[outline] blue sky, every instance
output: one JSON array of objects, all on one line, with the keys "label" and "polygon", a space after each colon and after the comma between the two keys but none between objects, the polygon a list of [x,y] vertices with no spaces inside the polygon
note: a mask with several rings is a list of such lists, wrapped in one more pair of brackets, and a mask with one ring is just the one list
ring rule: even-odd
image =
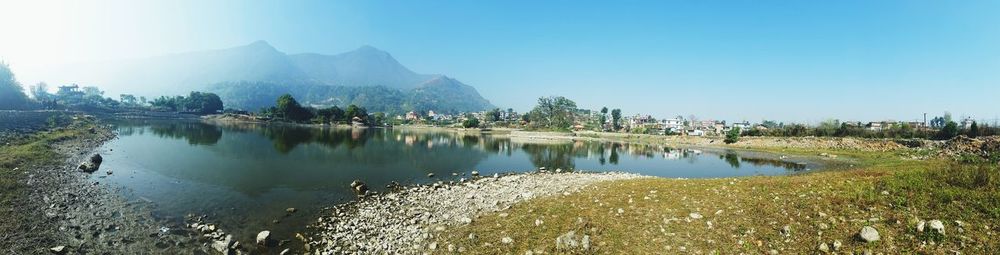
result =
[{"label": "blue sky", "polygon": [[569,97],[585,108],[618,107],[628,114],[648,113],[658,117],[695,115],[703,119],[746,120],[776,119],[788,121],[816,122],[829,118],[848,120],[916,120],[925,112],[933,116],[945,111],[992,121],[1000,112],[1000,7],[997,1],[743,1],[210,1],[136,1],[0,2],[0,31],[8,31],[0,41],[0,58],[5,59],[27,84],[45,77],[32,77],[32,70],[63,63],[151,56],[196,50],[226,48],[264,39],[286,53],[316,52],[334,54],[369,44],[391,53],[403,64],[420,73],[445,73],[475,87],[497,106],[528,110],[538,96],[559,95]]}]

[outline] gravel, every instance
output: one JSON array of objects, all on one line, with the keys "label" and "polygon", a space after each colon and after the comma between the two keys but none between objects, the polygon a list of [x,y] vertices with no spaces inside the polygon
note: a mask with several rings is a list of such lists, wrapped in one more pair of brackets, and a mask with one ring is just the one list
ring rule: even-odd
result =
[{"label": "gravel", "polygon": [[[370,196],[332,208],[330,216],[322,216],[314,226],[317,230],[309,244],[321,253],[413,254],[426,249],[435,235],[451,227],[470,223],[483,214],[505,210],[514,204],[535,198],[579,191],[586,186],[597,182],[638,178],[643,176],[617,172],[605,173],[588,173],[584,172],[562,173],[539,172],[493,177],[485,177],[451,185],[441,182],[402,189],[394,192]],[[516,240],[503,240],[511,242]]]}]

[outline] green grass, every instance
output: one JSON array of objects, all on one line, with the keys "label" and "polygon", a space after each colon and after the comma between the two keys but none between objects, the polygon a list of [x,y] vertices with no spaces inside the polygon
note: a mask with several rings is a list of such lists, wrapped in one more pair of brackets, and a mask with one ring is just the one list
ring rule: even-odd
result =
[{"label": "green grass", "polygon": [[[682,246],[688,253],[713,254],[762,254],[774,249],[782,254],[801,254],[816,253],[821,242],[829,245],[836,240],[844,244],[839,253],[872,251],[890,254],[922,253],[937,254],[955,251],[971,254],[987,253],[1000,248],[996,227],[1000,225],[1000,178],[996,162],[957,162],[947,159],[915,160],[902,159],[911,152],[868,152],[836,150],[777,149],[763,148],[759,150],[798,155],[815,155],[822,152],[851,157],[856,166],[835,170],[788,176],[680,180],[657,178],[601,183],[571,195],[536,199],[504,211],[506,218],[495,212],[477,219],[471,224],[452,229],[437,237],[439,245],[453,244],[478,254],[523,254],[528,250],[556,253],[668,254],[679,253]],[[572,230],[590,236],[594,248],[589,251],[560,251],[555,249],[555,237]],[[942,219],[946,226],[946,235],[915,231],[918,220]],[[863,226],[874,226],[883,238],[875,243],[865,243],[855,237]],[[780,230],[785,224],[792,228],[792,236],[782,236]],[[504,245],[499,242],[505,236],[515,240],[514,244]],[[693,211],[705,217],[695,220],[688,217]],[[477,241],[466,238],[470,233],[478,235]],[[535,219],[545,221],[541,226],[534,226]],[[624,213],[618,215],[617,208],[622,208]]]}]

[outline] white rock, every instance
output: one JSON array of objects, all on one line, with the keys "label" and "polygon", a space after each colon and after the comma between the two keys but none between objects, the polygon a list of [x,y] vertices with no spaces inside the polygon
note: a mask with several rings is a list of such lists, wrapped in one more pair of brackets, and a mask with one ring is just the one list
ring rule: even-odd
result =
[{"label": "white rock", "polygon": [[65,254],[66,252],[66,247],[64,246],[57,246],[49,249],[52,253],[57,254]]},{"label": "white rock", "polygon": [[926,221],[921,220],[921,221],[917,223],[916,230],[919,232],[924,232],[926,224]]},{"label": "white rock", "polygon": [[945,233],[945,227],[942,221],[938,220],[932,220],[928,222],[928,227],[929,227],[931,231],[944,235]]},{"label": "white rock", "polygon": [[266,231],[266,230],[258,233],[256,237],[256,244],[266,246],[268,242],[270,239],[270,231]]},{"label": "white rock", "polygon": [[508,237],[504,237],[501,239],[501,243],[506,244],[510,244],[514,242],[512,238]]},{"label": "white rock", "polygon": [[839,240],[835,240],[832,245],[833,250],[835,251],[840,250],[840,249],[843,245],[841,241]]},{"label": "white rock", "polygon": [[880,240],[880,236],[877,230],[874,228],[870,226],[866,226],[861,229],[861,230],[858,235],[863,241],[868,242],[872,242]]},{"label": "white rock", "polygon": [[690,213],[689,216],[690,218],[695,219],[700,219],[704,217],[701,214],[697,213]]},{"label": "white rock", "polygon": [[827,244],[825,243],[821,243],[817,249],[823,253],[829,252],[829,248]]}]

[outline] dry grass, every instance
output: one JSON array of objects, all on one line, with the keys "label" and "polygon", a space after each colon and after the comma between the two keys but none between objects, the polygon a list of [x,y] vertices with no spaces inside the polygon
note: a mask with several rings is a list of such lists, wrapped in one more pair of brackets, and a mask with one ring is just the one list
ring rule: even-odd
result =
[{"label": "dry grass", "polygon": [[[995,182],[996,167],[959,165],[943,160],[917,161],[904,160],[892,153],[860,153],[838,152],[855,156],[866,166],[840,170],[790,176],[684,180],[656,178],[602,183],[571,195],[537,199],[516,206],[507,211],[479,218],[471,224],[454,229],[438,236],[439,248],[450,244],[478,254],[523,254],[527,251],[550,253],[651,254],[691,253],[696,254],[764,254],[773,250],[783,254],[818,253],[820,244],[840,241],[843,245],[837,253],[861,253],[867,250],[891,254],[906,253],[950,253],[954,251],[977,254],[1000,248],[996,227],[1000,222],[995,214],[1000,206],[1000,194],[987,185]],[[593,247],[590,251],[556,251],[555,238],[571,230],[590,236]],[[918,219],[939,219],[945,222],[947,234],[939,237],[914,230]],[[866,244],[855,236],[863,226],[874,226],[882,236],[880,241]],[[500,244],[503,237],[513,238],[513,244]],[[791,230],[789,236],[783,235],[781,229],[787,225]],[[954,177],[942,171],[963,171]],[[700,219],[690,218],[692,212],[702,215]],[[468,238],[470,232],[478,237],[474,240]],[[544,222],[536,227],[536,219]],[[963,222],[961,228],[955,220]]]}]

